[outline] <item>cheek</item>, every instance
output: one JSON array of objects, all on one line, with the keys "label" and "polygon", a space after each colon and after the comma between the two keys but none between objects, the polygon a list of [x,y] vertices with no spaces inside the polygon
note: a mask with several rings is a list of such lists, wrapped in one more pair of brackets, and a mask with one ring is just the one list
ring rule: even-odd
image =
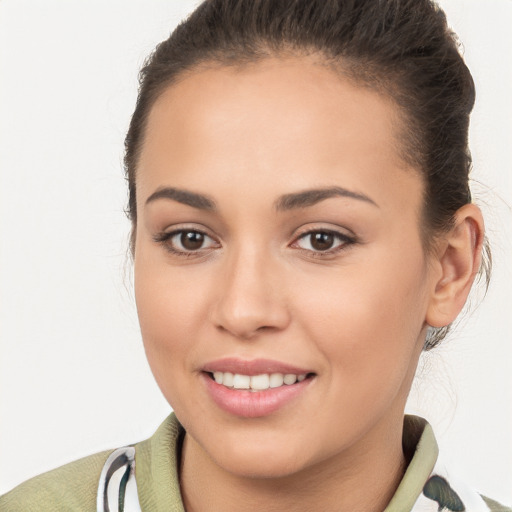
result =
[{"label": "cheek", "polygon": [[194,357],[195,346],[192,342],[201,328],[200,320],[205,314],[201,299],[202,295],[199,288],[201,280],[186,280],[186,273],[173,271],[171,267],[153,262],[139,262],[135,261],[135,295],[140,326],[147,358],[154,375],[167,399],[175,384],[181,381],[174,376],[190,369],[190,362]]},{"label": "cheek", "polygon": [[[335,274],[326,275],[322,279],[303,276],[307,280],[300,288],[308,291],[297,304],[300,310],[296,315],[310,339],[314,340],[337,384],[336,389],[357,387],[361,394],[358,399],[366,398],[369,402],[377,400],[380,393],[392,393],[399,389],[407,376],[414,372],[426,310],[425,273],[422,256],[406,258],[399,255],[387,258],[383,252],[372,256],[370,260],[338,269]],[[349,395],[339,394],[350,399]]]}]

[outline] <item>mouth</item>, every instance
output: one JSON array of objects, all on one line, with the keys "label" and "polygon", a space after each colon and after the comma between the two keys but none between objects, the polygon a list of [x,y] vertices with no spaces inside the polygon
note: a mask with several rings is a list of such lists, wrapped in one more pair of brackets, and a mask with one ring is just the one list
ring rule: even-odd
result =
[{"label": "mouth", "polygon": [[209,396],[218,407],[231,415],[247,418],[254,418],[272,415],[288,408],[291,403],[296,404],[310,395],[309,389],[317,377],[316,373],[308,370],[277,361],[261,359],[248,361],[235,358],[228,358],[209,363],[201,369],[201,373],[205,388]]},{"label": "mouth", "polygon": [[303,382],[307,379],[311,379],[316,375],[312,372],[306,373],[263,373],[255,375],[249,375],[237,373],[218,371],[213,372],[205,372],[209,377],[218,384],[232,390],[242,390],[254,392],[262,392],[271,389],[276,389],[285,386],[291,386],[297,383]]}]

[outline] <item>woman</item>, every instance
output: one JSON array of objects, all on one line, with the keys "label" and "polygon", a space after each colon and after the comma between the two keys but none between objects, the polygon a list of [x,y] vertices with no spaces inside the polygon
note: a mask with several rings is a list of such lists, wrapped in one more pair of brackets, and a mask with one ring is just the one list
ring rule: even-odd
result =
[{"label": "woman", "polygon": [[93,456],[27,482],[2,498],[6,510],[52,509],[113,510],[116,502],[124,510],[508,510],[456,482],[438,458],[436,441],[426,420],[404,416],[404,408],[421,351],[435,347],[460,312],[482,263],[484,230],[481,212],[470,200],[467,130],[475,93],[471,76],[459,55],[442,13],[431,2],[245,1],[207,1],[156,50],[142,72],[140,95],[125,142],[138,315],[148,360],[160,388],[175,412],[151,439],[130,447]]}]

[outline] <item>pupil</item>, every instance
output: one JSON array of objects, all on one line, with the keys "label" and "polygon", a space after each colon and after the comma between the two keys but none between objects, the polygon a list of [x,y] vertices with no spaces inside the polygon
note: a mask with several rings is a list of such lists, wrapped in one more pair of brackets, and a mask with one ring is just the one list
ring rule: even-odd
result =
[{"label": "pupil", "polygon": [[194,232],[185,232],[181,234],[180,241],[183,247],[188,250],[195,250],[201,248],[204,241],[204,236],[202,233]]},{"label": "pupil", "polygon": [[329,233],[323,232],[313,233],[311,243],[312,247],[317,250],[326,250],[330,249],[333,245],[334,241],[334,235]]}]

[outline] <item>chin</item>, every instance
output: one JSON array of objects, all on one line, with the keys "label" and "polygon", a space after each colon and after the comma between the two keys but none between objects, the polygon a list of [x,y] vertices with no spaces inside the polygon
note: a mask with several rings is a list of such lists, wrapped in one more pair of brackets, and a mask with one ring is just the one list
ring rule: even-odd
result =
[{"label": "chin", "polygon": [[236,442],[216,443],[204,447],[215,463],[226,471],[234,475],[256,479],[281,478],[297,473],[306,467],[308,458],[302,447],[288,437],[288,440],[274,439],[266,442],[260,438],[253,442],[245,440]]},{"label": "chin", "polygon": [[239,454],[235,457],[222,457],[216,461],[218,465],[228,472],[239,477],[257,479],[275,479],[284,478],[297,473],[305,467],[295,459],[285,458],[281,454],[270,457],[261,454],[252,456],[248,454]]}]

